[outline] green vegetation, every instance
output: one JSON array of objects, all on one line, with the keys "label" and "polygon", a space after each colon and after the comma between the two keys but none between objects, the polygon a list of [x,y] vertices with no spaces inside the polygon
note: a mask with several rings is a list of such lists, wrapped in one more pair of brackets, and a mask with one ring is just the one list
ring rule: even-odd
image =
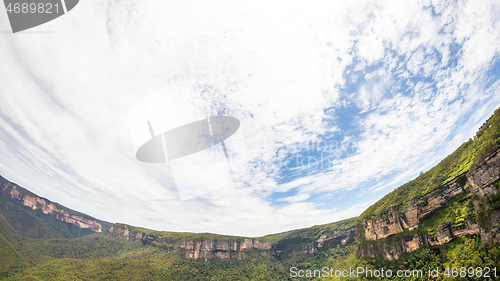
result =
[{"label": "green vegetation", "polygon": [[[165,239],[172,242],[191,240],[198,241],[210,240],[215,242],[218,241],[244,241],[245,237],[222,235],[207,233],[198,233],[176,232],[159,231],[122,224],[115,224],[115,227],[125,227],[132,232],[141,232],[159,239]],[[285,238],[289,239],[298,237],[305,238],[305,237],[311,241],[319,237],[323,232],[332,232],[336,230],[345,230],[356,225],[356,218],[352,218],[324,225],[319,225],[303,229],[296,230],[275,234],[267,235],[263,237],[255,238],[261,241],[274,243]]]},{"label": "green vegetation", "polygon": [[15,243],[16,241],[16,232],[15,230],[1,213],[0,216],[0,235],[2,235],[7,241],[11,243]]},{"label": "green vegetation", "polygon": [[[241,260],[235,259],[226,260],[217,258],[193,260],[184,258],[178,251],[166,251],[162,248],[148,246],[111,237],[101,234],[92,234],[77,238],[59,238],[53,239],[30,237],[26,238],[15,230],[0,213],[0,279],[15,280],[186,280],[287,280],[287,269],[272,256],[262,256],[258,250],[249,250],[245,252],[245,258]],[[30,228],[24,219],[20,224],[22,229]],[[65,232],[60,230],[55,230],[49,233],[61,234]],[[45,215],[48,220],[56,221],[55,218]],[[50,227],[62,227],[54,222]],[[32,214],[38,212],[31,210]]]},{"label": "green vegetation", "polygon": [[39,211],[33,211],[32,209],[22,205],[0,194],[0,212],[10,224],[13,229],[19,234],[22,234],[22,239],[37,238],[73,238],[91,234],[93,231],[86,229],[82,229],[76,226],[54,219],[50,216],[48,216]]},{"label": "green vegetation", "polygon": [[[99,223],[104,227],[107,228],[111,227],[112,224],[108,222],[96,219],[86,214],[82,213],[76,211],[49,200],[45,198],[41,198],[43,199],[48,203],[52,203],[56,207],[59,209],[62,209],[68,212],[68,214],[75,216],[79,216],[84,218],[86,219],[93,220]],[[39,196],[20,186],[16,184],[12,183],[16,186],[17,191],[18,191],[23,194],[26,195],[34,197],[39,197]],[[1,176],[0,177],[0,184],[4,184],[11,183],[11,182]],[[85,235],[89,233],[86,233],[82,235]],[[1,209],[0,212],[2,211]]]},{"label": "green vegetation", "polygon": [[22,259],[16,250],[16,235],[15,231],[6,219],[0,213],[0,273],[4,272],[9,275],[11,271],[14,270],[20,266],[22,266],[23,261]]},{"label": "green vegetation", "polygon": [[[208,234],[162,232],[118,224],[113,227],[126,227],[132,231],[142,232],[172,242],[171,244],[146,245],[110,237],[103,234],[92,234],[79,237],[68,229],[71,225],[60,222],[52,217],[25,207],[0,195],[2,202],[1,210],[7,210],[8,217],[15,221],[16,228],[10,225],[9,221],[0,214],[0,279],[15,280],[172,280],[289,280],[289,267],[296,266],[307,268],[320,266],[329,260],[342,258],[355,250],[355,244],[351,242],[349,247],[331,247],[327,244],[315,254],[308,254],[303,251],[323,234],[340,230],[348,230],[356,225],[356,218],[328,224],[257,238],[261,241],[276,242],[278,250],[293,244],[295,254],[286,254],[279,257],[262,255],[258,249],[245,250],[245,257],[241,259],[187,259],[174,249],[173,243],[188,240],[204,240],[221,241],[225,240],[242,241],[243,237]],[[340,245],[339,238],[328,241]],[[30,224],[38,230],[29,232]],[[300,238],[302,243],[294,244]],[[22,234],[27,233],[28,237]]]},{"label": "green vegetation", "polygon": [[36,262],[40,259],[50,258],[55,259],[67,258],[78,259],[90,259],[110,257],[126,252],[135,250],[140,248],[140,244],[136,243],[130,243],[124,240],[121,240],[106,236],[103,234],[94,234],[74,239],[46,239],[32,240],[22,244],[21,254],[28,258],[31,261]]},{"label": "green vegetation", "polygon": [[115,257],[102,259],[72,259],[68,258],[58,259],[30,268],[8,280],[26,280],[32,278],[32,280],[184,280],[288,280],[286,270],[283,266],[275,262],[272,257],[262,257],[258,253],[249,251],[245,260],[233,259],[229,260],[213,259],[208,262],[201,259],[197,260],[186,259],[174,252],[167,252],[149,247],[122,254]]},{"label": "green vegetation", "polygon": [[393,209],[401,213],[408,202],[424,196],[430,192],[468,170],[476,159],[480,158],[492,149],[500,145],[500,108],[495,111],[493,116],[484,123],[478,131],[475,137],[464,143],[460,147],[434,167],[428,171],[422,174],[415,179],[401,186],[385,196],[361,214],[360,220],[374,216],[379,216]]},{"label": "green vegetation", "polygon": [[[353,218],[333,223],[264,236],[257,240],[273,243],[273,255],[265,255],[257,249],[245,249],[243,259],[233,258],[186,259],[174,244],[181,241],[244,241],[244,237],[219,235],[208,233],[183,233],[155,231],[116,223],[115,228],[127,227],[132,233],[141,232],[154,238],[152,242],[138,243],[94,233],[60,221],[51,216],[27,208],[0,193],[0,280],[294,280],[290,275],[290,268],[295,266],[299,270],[320,270],[326,267],[334,271],[360,267],[373,270],[381,269],[423,271],[422,277],[376,278],[380,280],[452,280],[453,276],[445,276],[446,268],[495,267],[500,271],[500,245],[490,246],[482,244],[478,235],[454,239],[449,243],[440,246],[422,247],[415,251],[403,254],[398,260],[390,261],[380,258],[359,257],[358,247],[364,248],[368,246],[375,252],[400,247],[396,244],[413,236],[433,235],[439,226],[461,228],[469,221],[476,221],[487,231],[492,213],[500,208],[500,193],[480,203],[481,211],[476,214],[473,204],[473,198],[464,193],[455,196],[440,208],[420,221],[418,228],[373,241],[366,241],[362,235],[358,235],[358,241],[352,230],[356,227],[359,234],[362,227],[358,219],[374,216],[384,217],[391,208],[401,213],[408,201],[424,207],[430,192],[468,170],[474,161],[500,144],[500,110],[493,116],[483,125],[474,138],[464,144],[435,167],[412,181],[395,190],[364,212],[360,218]],[[439,270],[441,278],[437,279],[428,277],[429,268]],[[74,215],[87,216],[58,205]],[[459,280],[479,280],[484,278],[463,277]],[[349,278],[341,280],[369,280],[374,278]],[[333,233],[344,232],[341,236],[334,238]],[[19,188],[21,192],[35,196],[26,190]],[[500,180],[493,184],[500,190]],[[6,179],[0,178],[0,183],[5,183]],[[461,182],[465,190],[467,183]],[[322,240],[319,248],[318,239]]]},{"label": "green vegetation", "polygon": [[[270,235],[258,239],[271,242],[275,244],[274,249],[278,254],[276,258],[288,268],[294,266],[301,269],[314,268],[321,268],[324,263],[331,257],[338,257],[346,255],[347,248],[342,246],[341,241],[345,236],[329,239],[324,241],[322,247],[317,247],[317,240],[323,235],[331,235],[336,231],[345,231],[349,234],[349,229],[354,228],[357,222],[357,218],[353,218],[329,224],[315,226],[303,229],[296,230],[283,233]],[[350,238],[347,242],[354,245],[355,234],[351,233]]]},{"label": "green vegetation", "polygon": [[242,241],[246,238],[235,236],[221,235],[209,233],[199,233],[177,232],[157,231],[149,229],[137,227],[132,226],[123,224],[115,224],[114,228],[115,227],[126,227],[129,231],[134,232],[139,232],[144,233],[153,237],[161,239],[165,239],[171,242],[176,242],[190,240],[199,241],[210,240],[215,242],[218,241]]},{"label": "green vegetation", "polygon": [[[488,230],[491,226],[489,220],[490,217],[493,212],[500,209],[500,191],[497,195],[490,197],[487,199],[486,204],[484,202],[480,202],[481,210],[477,215],[477,219],[480,226],[486,230]],[[500,180],[498,180],[492,184],[497,187],[498,190],[498,185],[500,181]]]},{"label": "green vegetation", "polygon": [[338,230],[346,230],[352,227],[356,226],[357,218],[352,218],[324,225],[319,225],[297,230],[294,230],[276,234],[267,235],[258,239],[261,241],[265,241],[275,243],[286,238],[286,239],[301,238],[305,238],[311,240],[317,239],[322,233],[327,232],[332,232]]},{"label": "green vegetation", "polygon": [[[487,267],[491,269],[496,267],[498,277],[498,268],[500,268],[500,244],[492,247],[482,244],[481,239],[477,236],[472,236],[454,240],[453,242],[439,246],[429,248],[423,247],[413,252],[404,254],[397,260],[392,261],[358,256],[354,248],[340,258],[336,258],[328,259],[324,266],[336,270],[343,270],[360,267],[374,271],[382,269],[392,271],[393,277],[367,278],[363,274],[357,277],[337,278],[315,278],[311,280],[487,280],[497,280],[500,278],[494,276],[492,271],[490,271],[490,278],[486,278],[470,277],[460,273],[461,268],[467,269],[474,268],[474,275],[480,273],[475,270],[479,267],[483,269]],[[406,272],[418,274],[420,270],[423,274],[419,277],[396,277],[397,270],[402,270],[403,275]],[[433,270],[438,269],[440,278],[429,277],[429,269]],[[455,273],[453,273],[453,268],[456,268]],[[454,278],[453,274],[459,274]],[[446,273],[448,267],[448,277]]]},{"label": "green vegetation", "polygon": [[[475,236],[457,239],[447,244],[429,248],[421,248],[411,253],[404,254],[397,260],[391,261],[357,256],[355,242],[345,246],[329,248],[316,255],[304,256],[302,260],[278,260],[271,256],[262,256],[256,251],[246,251],[246,258],[225,260],[221,259],[197,260],[186,259],[174,251],[168,252],[156,248],[110,238],[99,234],[83,238],[47,240],[45,246],[36,248],[44,253],[48,251],[51,256],[43,261],[37,261],[34,265],[14,274],[9,280],[293,280],[290,276],[290,265],[300,270],[320,270],[324,267],[342,270],[359,267],[371,269],[391,269],[394,273],[398,270],[420,270],[425,273],[422,278],[376,278],[383,280],[437,280],[428,276],[429,268],[438,269],[442,280],[458,280],[451,276],[445,277],[446,268],[477,267],[500,268],[500,245],[492,247],[482,244],[479,237]],[[83,255],[62,251],[55,256],[56,248],[68,242],[76,244],[86,239],[83,245],[93,247],[91,243],[102,243],[96,248],[101,248],[101,254]],[[107,247],[114,247],[113,242],[121,243],[122,250],[106,253]],[[459,280],[482,280],[485,278],[464,277]],[[336,280],[340,278],[317,278],[311,280]],[[341,278],[343,280],[370,280],[361,278]],[[69,250],[72,245],[67,245]]]},{"label": "green vegetation", "polygon": [[[260,251],[253,249],[245,251],[245,259],[227,259],[213,258],[206,261],[202,259],[193,260],[184,258],[179,251],[173,251],[173,244],[144,245],[90,232],[60,221],[51,216],[24,206],[0,193],[0,280],[154,280],[288,280],[286,267],[272,256],[262,256]],[[189,240],[228,240],[243,241],[244,237],[227,236],[204,233],[183,233],[163,232],[127,226],[131,231],[138,231],[174,242]]]},{"label": "green vegetation", "polygon": [[437,210],[420,222],[419,229],[421,233],[425,232],[431,235],[435,234],[435,230],[441,225],[451,225],[456,228],[461,227],[467,218],[474,215],[474,211],[473,206],[472,199],[468,197],[465,193],[463,193],[456,196],[446,203],[446,205],[441,208]]}]

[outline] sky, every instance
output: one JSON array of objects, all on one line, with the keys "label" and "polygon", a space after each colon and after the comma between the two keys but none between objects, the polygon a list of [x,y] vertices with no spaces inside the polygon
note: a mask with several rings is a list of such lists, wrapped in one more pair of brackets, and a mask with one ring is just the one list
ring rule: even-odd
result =
[{"label": "sky", "polygon": [[[332,222],[356,216],[386,194],[431,168],[470,138],[500,104],[500,1],[315,1],[311,3],[283,1],[181,1],[134,1],[84,0],[65,15],[37,27],[13,35],[5,10],[0,13],[0,175],[43,197],[102,220],[167,231],[200,232],[248,236],[258,236]],[[206,116],[235,116],[241,123],[238,131],[242,140],[236,149],[245,156],[245,170],[237,179],[189,200],[181,200],[175,176],[167,163],[144,163],[136,159],[138,132],[130,113],[136,103],[154,94],[170,106],[164,116],[182,125],[186,116],[184,109],[193,105],[193,95]],[[207,164],[192,166],[189,171],[193,179],[217,180]],[[187,83],[193,91],[189,95],[175,86]],[[161,133],[162,122],[153,124],[156,133]]]}]

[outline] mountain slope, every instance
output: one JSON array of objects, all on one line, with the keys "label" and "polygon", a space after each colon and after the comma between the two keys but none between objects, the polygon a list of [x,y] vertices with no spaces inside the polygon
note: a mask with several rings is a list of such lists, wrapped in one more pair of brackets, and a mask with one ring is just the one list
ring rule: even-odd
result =
[{"label": "mountain slope", "polygon": [[[480,129],[474,138],[465,143],[435,167],[412,181],[400,187],[369,208],[358,218],[255,238],[199,233],[184,233],[157,231],[121,224],[110,224],[77,212],[38,196],[0,177],[0,279],[6,277],[10,280],[121,280],[125,279],[146,280],[293,280],[301,274],[315,280],[324,275],[323,268],[342,271],[350,268],[406,270],[428,273],[429,268],[437,268],[442,274],[449,267],[464,268],[500,268],[500,108]],[[364,276],[344,277],[327,276],[332,279],[359,280]],[[392,278],[381,278],[381,280],[412,280],[412,278]],[[413,279],[434,280],[424,275]]]},{"label": "mountain slope", "polygon": [[0,235],[1,235],[10,243],[15,243],[17,234],[15,230],[10,224],[4,216],[0,213]]},{"label": "mountain slope", "polygon": [[456,150],[437,165],[428,171],[409,182],[396,189],[371,206],[360,215],[360,219],[364,219],[394,210],[402,214],[405,205],[412,200],[426,195],[447,182],[468,171],[474,161],[484,155],[489,151],[500,145],[500,107],[481,127],[473,138],[463,144]]},{"label": "mountain slope", "polygon": [[71,238],[94,233],[90,230],[86,229],[82,229],[78,227],[55,219],[41,212],[22,205],[4,196],[0,195],[0,212],[10,223],[17,233],[22,233],[24,238]]},{"label": "mountain slope", "polygon": [[100,231],[109,227],[110,223],[98,220],[89,216],[75,211],[40,197],[0,176],[0,213],[9,221],[12,226],[18,233],[22,233],[23,237],[38,238],[69,238],[78,237]]},{"label": "mountain slope", "polygon": [[359,254],[363,256],[380,257],[391,260],[397,259],[406,252],[411,252],[423,247],[431,247],[445,244],[461,237],[480,234],[483,244],[497,244],[500,240],[500,204],[498,200],[500,196],[500,112],[498,108],[494,114],[479,130],[474,138],[465,143],[435,167],[408,183],[398,188],[367,209],[359,218],[357,231]]},{"label": "mountain slope", "polygon": [[[219,235],[207,233],[184,233],[156,231],[122,224],[108,224],[51,202],[32,193],[0,177],[0,253],[4,260],[1,259],[0,278],[10,276],[12,280],[46,280],[101,279],[105,280],[142,279],[146,277],[155,280],[250,280],[289,280],[287,272],[289,265],[299,261],[305,268],[315,264],[319,264],[328,256],[330,251],[343,254],[354,249],[356,218],[350,220],[258,238]],[[78,216],[105,226],[101,233],[94,233],[91,228],[83,228],[65,221],[68,216]],[[67,216],[59,216],[62,210]],[[351,246],[348,251],[346,244]]]},{"label": "mountain slope", "polygon": [[4,216],[0,214],[0,277],[3,272],[7,275],[11,274],[10,273],[10,269],[15,268],[21,265],[23,261],[16,249],[16,245],[17,241],[16,237],[16,233],[14,229],[5,218]]},{"label": "mountain slope", "polygon": [[[3,179],[3,192],[0,192],[0,214],[6,214],[0,217],[0,234],[4,234],[9,240],[1,238],[2,254],[6,261],[0,271],[0,278],[10,276],[9,280],[47,280],[98,279],[109,280],[138,279],[169,280],[289,280],[288,274],[289,266],[297,263],[302,268],[320,265],[331,255],[344,256],[354,250],[356,218],[334,223],[257,238],[219,235],[207,233],[182,233],[157,231],[121,224],[114,224],[101,233],[94,233],[87,229],[63,221],[57,216],[43,208],[25,206],[25,202],[12,195],[13,184]],[[24,195],[40,200],[35,194],[26,191]],[[57,205],[58,209],[68,209]],[[43,203],[44,207],[52,203]],[[16,190],[24,190],[17,186]]]},{"label": "mountain slope", "polygon": [[144,246],[140,249],[123,253],[116,256],[99,259],[73,259],[67,258],[55,259],[28,269],[8,280],[26,280],[30,278],[37,280],[183,280],[288,280],[285,267],[275,261],[270,256],[264,257],[254,252],[249,252],[245,260],[232,259],[230,260],[214,259],[207,262],[201,259],[187,259],[175,252],[168,252],[154,247]]}]

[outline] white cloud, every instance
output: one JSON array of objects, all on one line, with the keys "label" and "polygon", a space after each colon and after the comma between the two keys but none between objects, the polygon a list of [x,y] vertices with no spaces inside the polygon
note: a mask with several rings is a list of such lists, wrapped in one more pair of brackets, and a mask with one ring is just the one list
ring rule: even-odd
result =
[{"label": "white cloud", "polygon": [[[498,30],[499,4],[494,1],[468,2],[461,4],[390,1],[380,2],[369,1],[319,2],[310,6],[256,2],[241,5],[228,1],[215,6],[199,2],[168,3],[161,1],[138,3],[131,1],[83,1],[65,16],[33,29],[52,33],[3,34],[5,40],[0,41],[0,78],[0,127],[6,135],[0,136],[1,174],[54,201],[102,219],[164,230],[187,231],[206,231],[230,234],[259,235],[341,219],[358,214],[368,203],[363,201],[347,210],[321,209],[312,202],[313,194],[329,194],[342,189],[369,188],[375,186],[374,190],[408,179],[418,171],[429,168],[459,145],[498,104],[498,82],[486,90],[486,71],[498,58],[500,42]],[[210,112],[222,112],[242,119],[251,169],[241,185],[223,189],[194,202],[177,202],[177,193],[166,166],[137,163],[129,133],[127,112],[135,102],[154,90],[189,79],[204,87],[203,97]],[[359,132],[352,143],[356,153],[341,158],[331,157],[331,169],[308,175],[286,184],[279,184],[284,160],[299,144],[321,141],[323,136],[340,136],[350,128],[341,127],[336,108],[354,103],[364,112],[353,120],[353,131]],[[280,199],[286,206],[273,205],[267,196],[297,188],[298,195]],[[168,93],[168,98],[178,103],[188,102],[182,93]],[[437,83],[405,80],[414,76],[428,77]],[[344,88],[354,81],[359,81],[354,94]],[[1,15],[0,28],[8,30],[6,15]],[[401,172],[395,179],[379,182],[382,177]],[[407,82],[410,95],[402,94],[403,81]],[[474,109],[476,114],[461,125]],[[458,54],[451,50],[461,43]],[[433,17],[430,4],[439,16]],[[330,107],[333,117],[324,113]]]}]

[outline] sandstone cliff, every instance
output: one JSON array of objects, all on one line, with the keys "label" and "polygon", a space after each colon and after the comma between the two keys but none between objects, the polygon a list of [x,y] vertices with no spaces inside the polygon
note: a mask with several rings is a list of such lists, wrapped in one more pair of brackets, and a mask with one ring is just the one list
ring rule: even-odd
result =
[{"label": "sandstone cliff", "polygon": [[356,228],[354,225],[353,227],[343,230],[328,231],[321,234],[318,238],[314,239],[313,243],[305,249],[305,252],[313,254],[323,247],[328,247],[326,248],[345,246],[352,243],[356,242],[357,237],[356,236]]},{"label": "sandstone cliff", "polygon": [[500,205],[500,194],[499,190],[500,172],[500,149],[492,151],[476,161],[471,167],[469,171],[467,180],[468,184],[468,191],[474,198],[474,206],[477,213],[481,232],[480,232],[483,243],[490,244],[495,244],[500,242]]},{"label": "sandstone cliff", "polygon": [[[399,258],[403,253],[413,251],[423,246],[435,246],[447,243],[457,237],[475,234],[480,234],[484,243],[498,243],[500,238],[500,210],[491,207],[497,201],[499,192],[496,183],[500,176],[500,147],[483,157],[476,160],[467,173],[462,174],[426,195],[408,202],[401,214],[393,210],[378,215],[374,218],[365,218],[358,222],[358,233],[360,240],[358,248],[359,254],[363,256],[380,257],[391,260]],[[464,206],[464,210],[479,214],[465,216],[457,223],[445,223],[438,225],[430,231],[419,226],[426,223],[426,220],[434,220],[437,212],[446,208],[450,209],[449,203],[458,198],[471,199],[474,203],[474,210],[469,206]],[[484,218],[479,222],[476,217]]]},{"label": "sandstone cliff", "polygon": [[410,231],[416,229],[421,221],[430,214],[442,207],[452,198],[457,195],[465,192],[464,188],[466,181],[466,174],[462,174],[456,178],[440,187],[424,197],[418,198],[408,203],[403,214],[399,214],[395,211],[391,209],[388,213],[380,214],[377,218],[369,219],[364,219],[359,222],[362,228],[364,237],[368,240],[375,240],[385,238],[391,235],[400,233],[404,231]]},{"label": "sandstone cliff", "polygon": [[[272,255],[278,257],[281,253],[294,254],[297,250],[308,255],[313,255],[320,250],[348,245],[356,241],[355,218],[348,220],[351,224],[340,229],[330,226],[316,226],[306,230],[305,239],[298,241],[294,238],[295,233],[304,231],[298,230],[288,232],[292,236],[273,243],[253,238],[238,237],[208,234],[159,232],[120,224],[111,225],[76,212],[40,197],[19,186],[0,177],[0,195],[5,197],[31,209],[53,217],[58,220],[77,226],[83,229],[89,229],[94,232],[102,232],[109,236],[146,245],[150,245],[168,251],[177,251],[186,258],[193,259],[201,258],[207,260],[211,258],[231,259],[229,258],[244,259],[246,251],[254,251],[261,255]],[[285,247],[277,248],[279,242],[284,242]],[[347,222],[338,222],[342,225]]]},{"label": "sandstone cliff", "polygon": [[102,232],[104,228],[103,225],[95,220],[78,215],[72,215],[66,210],[58,207],[53,203],[43,198],[39,197],[12,183],[0,177],[0,192],[23,205],[35,210],[41,211],[45,214],[50,215],[61,221],[77,226],[83,229],[89,229],[95,232]]},{"label": "sandstone cliff", "polygon": [[259,251],[261,255],[269,255],[273,254],[272,249],[272,244],[268,242],[263,242],[256,239],[248,238],[225,236],[220,236],[212,235],[212,238],[205,239],[201,238],[179,241],[175,239],[167,237],[162,237],[162,232],[152,233],[146,233],[129,226],[120,224],[116,224],[110,228],[106,235],[143,244],[151,244],[162,248],[168,251],[173,250],[178,250],[184,257],[192,259],[203,258],[203,259],[214,258],[220,258],[225,259],[234,258],[241,259],[245,256],[245,251],[253,249]]}]

